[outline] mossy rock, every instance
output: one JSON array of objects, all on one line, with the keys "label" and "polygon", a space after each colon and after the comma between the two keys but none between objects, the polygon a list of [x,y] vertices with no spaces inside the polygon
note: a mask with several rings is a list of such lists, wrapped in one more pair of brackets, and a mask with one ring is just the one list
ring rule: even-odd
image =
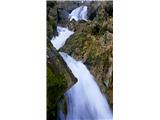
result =
[{"label": "mossy rock", "polygon": [[47,67],[47,115],[48,119],[51,118],[56,118],[56,109],[57,109],[56,107],[57,103],[60,98],[64,93],[67,88],[67,83],[66,83],[64,75],[55,75],[49,67]]},{"label": "mossy rock", "polygon": [[77,80],[73,75],[71,71],[67,66],[63,59],[53,46],[51,45],[50,41],[47,41],[49,45],[48,44],[47,51],[47,120],[53,119],[52,120],[56,118],[57,113],[57,104],[61,97],[63,97],[65,92],[72,86],[77,82]]}]

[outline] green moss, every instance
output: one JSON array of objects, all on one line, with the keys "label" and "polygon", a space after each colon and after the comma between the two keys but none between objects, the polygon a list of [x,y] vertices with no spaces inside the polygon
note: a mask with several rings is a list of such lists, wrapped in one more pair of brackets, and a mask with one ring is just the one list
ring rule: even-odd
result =
[{"label": "green moss", "polygon": [[[47,84],[50,86],[55,86],[60,87],[65,85],[66,84],[62,82],[66,82],[62,80],[64,80],[64,76],[62,75],[57,75],[53,74],[50,68],[48,66],[47,69]],[[60,84],[60,82],[61,82],[61,83]]]},{"label": "green moss", "polygon": [[[83,47],[85,42],[87,39],[87,34],[82,32],[81,33],[77,33],[70,37],[70,39],[66,42],[65,46],[60,50],[65,52],[66,50],[68,54],[72,54],[72,52],[75,52],[73,53],[77,55],[81,54],[79,53],[83,51]],[[70,45],[66,47],[65,48],[66,45]]]},{"label": "green moss", "polygon": [[65,79],[63,75],[55,75],[49,67],[47,67],[47,116],[48,120],[50,118],[56,118],[56,107],[58,99],[62,96],[66,89],[67,88],[66,83],[64,79]]}]

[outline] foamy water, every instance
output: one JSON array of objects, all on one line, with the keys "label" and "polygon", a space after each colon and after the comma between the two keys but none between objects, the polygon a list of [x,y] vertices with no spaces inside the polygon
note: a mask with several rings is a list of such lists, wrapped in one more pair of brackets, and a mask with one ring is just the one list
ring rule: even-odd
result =
[{"label": "foamy water", "polygon": [[71,22],[74,18],[75,21],[82,20],[86,20],[87,22],[87,6],[81,6],[77,8],[72,11],[69,15],[70,20]]},{"label": "foamy water", "polygon": [[102,95],[100,90],[98,86],[93,77],[87,68],[81,61],[77,61],[73,58],[65,53],[60,53],[63,58],[71,70],[73,74],[78,80],[78,82],[70,89],[65,93],[65,95],[67,99],[67,110],[68,112],[66,120],[112,120],[112,113],[107,102],[107,101],[103,95]]},{"label": "foamy water", "polygon": [[51,42],[53,45],[57,50],[61,48],[61,46],[62,48],[65,43],[67,39],[68,38],[75,32],[71,31],[67,28],[61,27],[62,26],[57,26],[57,28],[58,36],[52,38]]}]

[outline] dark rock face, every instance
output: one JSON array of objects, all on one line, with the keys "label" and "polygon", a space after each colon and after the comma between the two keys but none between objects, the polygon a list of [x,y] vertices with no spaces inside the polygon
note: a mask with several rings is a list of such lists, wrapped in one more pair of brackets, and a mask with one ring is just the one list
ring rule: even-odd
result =
[{"label": "dark rock face", "polygon": [[65,10],[61,9],[63,10],[59,9],[58,10],[58,21],[63,21],[70,20],[68,19],[69,13],[69,12]]},{"label": "dark rock face", "polygon": [[56,1],[47,1],[47,38],[50,40],[54,34],[55,36],[56,34],[56,30],[58,18],[57,20],[57,5]]},{"label": "dark rock face", "polygon": [[97,1],[93,1],[89,3],[91,4],[88,5],[88,11],[87,15],[89,19],[89,20],[93,20],[96,15],[98,9],[100,5],[101,4]]}]

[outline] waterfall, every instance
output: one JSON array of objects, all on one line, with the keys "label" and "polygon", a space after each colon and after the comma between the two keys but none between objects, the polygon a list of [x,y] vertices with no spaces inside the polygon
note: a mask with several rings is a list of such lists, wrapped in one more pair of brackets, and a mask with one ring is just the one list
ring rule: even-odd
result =
[{"label": "waterfall", "polygon": [[53,37],[51,41],[53,45],[57,50],[62,47],[63,47],[63,46],[65,43],[67,39],[68,38],[75,32],[71,31],[67,28],[61,27],[62,26],[57,26],[57,28],[58,36],[54,37]]},{"label": "waterfall", "polygon": [[81,6],[77,8],[72,11],[69,15],[70,20],[71,22],[74,18],[75,21],[82,20],[86,20],[87,22],[87,6]]},{"label": "waterfall", "polygon": [[[112,120],[112,113],[109,107],[108,103],[106,99],[102,94],[96,82],[95,83],[95,79],[91,74],[87,68],[81,61],[77,61],[66,53],[62,52],[59,52],[69,68],[70,68],[73,74],[78,80],[78,82],[71,88],[65,93],[65,95],[67,99],[67,115],[65,119],[65,117],[62,112],[63,111],[59,111],[59,114],[60,120]],[[66,28],[65,28],[58,26],[57,28],[58,32],[58,36],[54,37],[53,36],[52,43],[53,45],[57,50],[62,47],[69,36],[73,34],[74,33]],[[84,8],[84,5],[83,7],[75,8],[77,9],[73,10],[70,16],[73,15],[71,18],[78,20],[86,17],[86,12],[84,12]],[[85,10],[87,9],[86,7]],[[82,11],[83,11],[83,12],[79,12]]]},{"label": "waterfall", "polygon": [[65,119],[70,120],[112,120],[112,114],[110,110],[109,106],[105,98],[101,93],[99,88],[95,81],[93,76],[90,73],[87,68],[81,61],[77,61],[73,58],[66,54],[61,52],[61,55],[71,70],[73,74],[78,80],[78,82],[70,89],[65,93],[65,95],[67,98],[67,107],[68,105],[67,112],[68,110],[67,118]]}]

